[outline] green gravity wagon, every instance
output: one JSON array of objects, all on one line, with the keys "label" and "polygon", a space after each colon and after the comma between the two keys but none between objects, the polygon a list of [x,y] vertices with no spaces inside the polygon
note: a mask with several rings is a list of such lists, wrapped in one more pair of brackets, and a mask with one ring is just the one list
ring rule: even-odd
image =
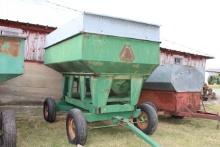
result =
[{"label": "green gravity wagon", "polygon": [[24,70],[24,38],[16,36],[8,36],[0,35],[0,82],[3,82],[23,74]]},{"label": "green gravity wagon", "polygon": [[[67,115],[66,124],[67,136],[70,143],[84,145],[87,137],[87,122],[91,122],[111,120],[112,124],[109,126],[120,125],[124,125],[153,146],[158,144],[145,134],[152,134],[156,129],[158,121],[156,112],[152,106],[146,103],[137,108],[137,103],[139,98],[143,82],[159,64],[159,26],[151,24],[118,18],[88,13],[82,13],[70,22],[56,30],[47,36],[45,50],[45,54],[44,63],[48,66],[63,74],[64,79],[63,86],[63,95],[60,101],[56,102],[51,98],[46,98],[44,104],[44,117],[47,122],[55,122],[57,111],[69,111]],[[99,126],[102,127],[109,127],[107,126]]]},{"label": "green gravity wagon", "polygon": [[[23,74],[24,68],[24,41],[25,39],[21,37],[8,35],[4,35],[5,31],[0,28],[0,84],[8,80]],[[16,129],[14,112],[12,111],[4,111],[0,112],[0,146],[5,147],[16,147]]]}]

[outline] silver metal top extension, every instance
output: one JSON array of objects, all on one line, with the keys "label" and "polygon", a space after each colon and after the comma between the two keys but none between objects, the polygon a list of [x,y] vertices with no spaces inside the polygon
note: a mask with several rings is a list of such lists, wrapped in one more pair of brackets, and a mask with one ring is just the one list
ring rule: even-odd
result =
[{"label": "silver metal top extension", "polygon": [[154,41],[158,42],[160,41],[159,34],[159,28],[161,28],[157,25],[125,19],[101,15],[84,12],[79,14],[79,16],[75,18],[71,21],[63,26],[54,31],[47,36],[45,48],[49,47],[50,46],[68,38],[84,32],[86,33],[90,33],[115,36],[121,37],[132,38],[137,39]]}]

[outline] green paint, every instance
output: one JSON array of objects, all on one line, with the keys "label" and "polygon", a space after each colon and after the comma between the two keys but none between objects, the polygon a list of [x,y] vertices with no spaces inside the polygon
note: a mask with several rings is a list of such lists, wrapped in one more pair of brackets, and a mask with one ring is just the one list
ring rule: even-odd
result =
[{"label": "green paint", "polygon": [[73,83],[74,77],[73,76],[69,76],[68,81],[68,94],[67,92],[68,97],[72,97],[73,93]]},{"label": "green paint", "polygon": [[131,97],[132,97],[131,101],[131,105],[136,105],[138,102],[140,95],[143,82],[143,77],[132,77],[131,80]]},{"label": "green paint", "polygon": [[[114,125],[120,122],[117,120],[112,118],[123,118],[129,129],[130,129],[146,141],[151,143],[153,146],[154,142],[147,136],[127,120],[131,118],[137,118],[140,114],[140,110],[136,106],[139,98],[143,80],[149,76],[159,63],[159,43],[157,42],[110,36],[90,34],[80,34],[50,47],[46,48],[45,59],[45,64],[54,69],[64,74],[63,97],[56,107],[56,111],[67,111],[73,108],[79,108],[83,111],[87,121],[91,122],[107,120],[111,120]],[[78,86],[79,91],[75,90]],[[85,82],[89,80],[89,84]]]},{"label": "green paint", "polygon": [[138,109],[134,110],[136,111],[130,112],[131,111],[125,112],[109,113],[98,114],[90,113],[84,113],[85,116],[87,121],[90,122],[99,121],[112,120],[114,116],[121,116],[121,117],[129,119],[133,117],[138,117],[140,113],[140,110]]},{"label": "green paint", "polygon": [[144,133],[132,124],[129,120],[122,117],[114,117],[114,119],[118,120],[118,123],[123,122],[126,124],[126,127],[136,134],[138,136],[143,139],[146,143],[148,143],[153,147],[160,147],[160,145],[150,137]]},{"label": "green paint", "polygon": [[45,64],[54,63],[64,62],[71,61],[76,61],[81,59],[82,55],[82,51],[81,51],[83,43],[82,45],[83,38],[82,40],[82,35],[79,35],[64,41],[61,43],[55,45],[47,49],[46,50],[44,57],[44,60]]},{"label": "green paint", "polygon": [[121,96],[121,97],[125,96],[129,94],[128,92],[130,91],[130,82],[128,80],[118,79],[120,80],[115,80],[113,81],[111,90],[115,93]]},{"label": "green paint", "polygon": [[57,103],[56,104],[56,111],[63,111],[67,112],[75,107],[71,104],[70,104],[63,100],[62,100]]},{"label": "green paint", "polygon": [[107,125],[101,126],[89,127],[89,130],[95,129],[108,128],[113,127],[117,127],[119,125],[113,125],[115,124],[111,125]]},{"label": "green paint", "polygon": [[[10,79],[20,75],[23,74],[24,70],[24,39],[21,38],[9,37],[0,36],[0,40],[3,41],[2,47],[0,44],[0,82],[2,82]],[[9,49],[11,47],[10,45],[10,41],[14,41],[15,39],[18,43],[19,44],[18,49],[18,55],[16,56],[14,56],[8,53],[4,53],[5,49]]]},{"label": "green paint", "polygon": [[[91,96],[90,98],[85,96],[86,92],[86,89],[85,76],[64,75],[66,80],[65,81],[69,83],[67,84],[63,84],[67,86],[67,87],[63,89],[68,91],[64,92],[66,95],[63,96],[66,103],[74,105],[73,106],[81,108],[91,113],[101,114],[105,113],[126,112],[130,112],[135,110],[137,102],[139,97],[143,79],[142,77],[129,77],[132,79],[124,79],[127,80],[131,88],[127,89],[128,97],[120,97],[120,93],[117,97],[113,97],[109,94],[111,94],[112,85],[112,81],[117,80],[116,77],[112,76],[101,76],[97,77],[91,76],[86,76],[87,79],[90,79],[90,88]],[[81,97],[74,97],[73,90],[73,82],[75,78],[79,78],[79,83],[78,87],[81,89],[78,95]]]},{"label": "green paint", "polygon": [[121,105],[113,104],[115,105],[108,105],[101,108],[101,113],[107,113],[120,112],[133,111],[134,110],[134,106],[129,104],[125,104]]},{"label": "green paint", "polygon": [[[120,55],[122,51],[125,46],[129,46],[131,49],[134,55],[134,59],[133,63],[144,64],[148,63],[149,64],[153,64],[157,63],[159,60],[157,52],[158,51],[159,43],[148,41],[132,39],[119,37],[106,36],[102,35],[96,35],[91,34],[87,35],[84,35],[83,45],[83,59],[85,59],[92,62],[94,61],[98,61],[100,62],[104,61],[117,62],[124,62],[126,61],[121,61],[120,56]],[[143,55],[148,55],[149,57],[147,58]],[[158,61],[154,62],[157,57]],[[97,65],[98,64],[94,65],[97,66]]]},{"label": "green paint", "polygon": [[85,81],[85,77],[84,76],[80,76],[80,80],[79,78],[80,82],[80,97],[83,102],[84,100],[86,95],[86,91],[84,90],[86,90],[85,85],[86,84]]},{"label": "green paint", "polygon": [[77,107],[88,111],[92,113],[95,113],[96,109],[95,108],[88,99],[86,99],[83,101],[82,101],[77,98],[70,97],[72,98],[68,97],[65,97],[65,102],[67,102],[69,104],[74,105],[72,106]]},{"label": "green paint", "polygon": [[109,99],[108,97],[108,102],[129,102],[130,101],[130,97],[116,97],[118,98],[114,97],[110,97]]},{"label": "green paint", "polygon": [[101,107],[106,105],[110,91],[111,90],[112,78],[110,77],[92,77],[91,80],[91,85],[92,101],[94,106],[97,107]]},{"label": "green paint", "polygon": [[[102,73],[131,74],[144,74],[149,75],[152,71],[159,63],[159,43],[150,41],[118,37],[101,35],[89,34],[80,34],[53,46],[46,48],[45,59],[45,64],[61,72],[70,72],[99,73],[104,74]],[[120,56],[122,51],[125,46],[129,46],[133,52],[134,58],[133,62],[128,62],[121,60]]]}]

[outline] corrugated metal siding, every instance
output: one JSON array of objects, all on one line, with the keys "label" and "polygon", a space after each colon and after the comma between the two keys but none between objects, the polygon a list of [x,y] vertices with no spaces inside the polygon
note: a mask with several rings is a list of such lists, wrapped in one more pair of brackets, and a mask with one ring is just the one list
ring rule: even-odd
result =
[{"label": "corrugated metal siding", "polygon": [[182,59],[182,65],[186,65],[195,67],[200,70],[200,71],[205,72],[205,69],[206,59],[201,57],[188,55],[187,54],[175,53],[171,52],[167,50],[167,52],[165,51],[161,51],[160,58],[160,64],[175,64],[175,57],[183,58]]}]

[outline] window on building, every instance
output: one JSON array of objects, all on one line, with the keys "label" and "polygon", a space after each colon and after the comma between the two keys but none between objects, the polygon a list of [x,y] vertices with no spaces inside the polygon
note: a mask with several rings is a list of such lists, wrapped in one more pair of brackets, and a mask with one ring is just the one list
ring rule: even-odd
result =
[{"label": "window on building", "polygon": [[174,63],[177,64],[182,64],[182,58],[178,57],[175,57],[174,59]]}]

